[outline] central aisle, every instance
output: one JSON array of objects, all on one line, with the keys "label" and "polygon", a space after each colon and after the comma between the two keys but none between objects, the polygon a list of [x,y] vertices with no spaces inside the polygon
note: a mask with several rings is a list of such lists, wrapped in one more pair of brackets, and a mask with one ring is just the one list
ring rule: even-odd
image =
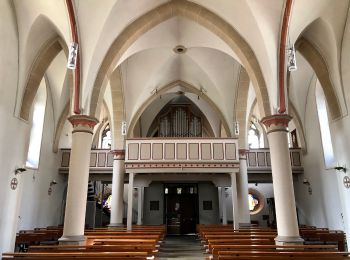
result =
[{"label": "central aisle", "polygon": [[201,260],[205,259],[203,247],[198,239],[196,235],[187,235],[183,236],[167,236],[161,245],[159,252],[156,259],[162,260],[171,259]]}]

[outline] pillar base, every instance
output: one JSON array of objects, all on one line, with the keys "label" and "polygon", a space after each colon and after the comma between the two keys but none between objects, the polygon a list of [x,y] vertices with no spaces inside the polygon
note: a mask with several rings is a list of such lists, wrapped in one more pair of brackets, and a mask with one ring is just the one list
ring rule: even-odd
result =
[{"label": "pillar base", "polygon": [[85,245],[86,243],[86,237],[82,235],[83,236],[62,236],[62,237],[58,239],[60,245]]},{"label": "pillar base", "polygon": [[275,244],[278,245],[302,245],[304,241],[301,237],[297,236],[277,236],[275,239]]},{"label": "pillar base", "polygon": [[107,226],[109,230],[110,229],[123,229],[124,228],[124,224],[122,223],[111,223]]}]

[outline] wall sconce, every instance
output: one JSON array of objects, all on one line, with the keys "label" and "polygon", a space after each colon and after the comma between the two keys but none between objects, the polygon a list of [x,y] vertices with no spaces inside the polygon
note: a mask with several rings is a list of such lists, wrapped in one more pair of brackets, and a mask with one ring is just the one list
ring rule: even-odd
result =
[{"label": "wall sconce", "polygon": [[295,50],[294,45],[292,46],[291,47],[287,49],[288,62],[287,66],[289,72],[298,70],[297,69],[296,60],[296,54]]},{"label": "wall sconce", "polygon": [[16,167],[16,169],[14,171],[15,175],[25,172],[27,169],[24,167]]},{"label": "wall sconce", "polygon": [[237,121],[235,122],[234,123],[234,132],[237,137],[239,134],[239,122]]},{"label": "wall sconce", "polygon": [[121,129],[121,133],[124,137],[127,133],[127,126],[126,121],[122,121]]},{"label": "wall sconce", "polygon": [[337,172],[341,172],[346,173],[347,170],[345,165],[343,166],[336,165],[338,166],[334,167],[334,168]]},{"label": "wall sconce", "polygon": [[308,192],[311,196],[312,193],[312,190],[311,185],[308,179],[304,178],[303,183],[304,184],[308,186]]},{"label": "wall sconce", "polygon": [[50,183],[50,187],[52,187],[52,186],[57,184],[56,180],[52,180]]},{"label": "wall sconce", "polygon": [[207,90],[201,86],[200,88],[200,92],[198,96],[197,97],[199,101],[200,97],[200,96],[204,96],[202,95],[207,93]]},{"label": "wall sconce", "polygon": [[67,68],[72,70],[76,69],[77,60],[78,50],[78,44],[74,42],[73,41],[70,45],[69,50],[69,54],[68,59]]}]

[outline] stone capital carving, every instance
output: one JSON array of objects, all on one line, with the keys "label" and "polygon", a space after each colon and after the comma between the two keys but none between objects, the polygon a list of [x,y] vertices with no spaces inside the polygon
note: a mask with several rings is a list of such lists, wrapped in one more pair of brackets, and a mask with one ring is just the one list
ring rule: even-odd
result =
[{"label": "stone capital carving", "polygon": [[114,159],[117,160],[125,160],[125,150],[121,149],[123,150],[111,150],[110,153],[112,153],[114,155]]},{"label": "stone capital carving", "polygon": [[261,122],[265,125],[267,132],[267,134],[277,131],[287,131],[287,128],[289,123],[292,118],[290,115],[284,114],[275,114],[277,115],[273,115],[262,118]]},{"label": "stone capital carving", "polygon": [[247,153],[250,151],[246,149],[240,149],[238,150],[239,152],[239,160],[246,160],[247,158]]},{"label": "stone capital carving", "polygon": [[81,132],[86,132],[92,134],[93,134],[93,131],[94,127],[98,122],[98,120],[96,118],[85,115],[73,115],[68,118],[68,121],[70,121],[73,127],[73,129],[72,133]]}]

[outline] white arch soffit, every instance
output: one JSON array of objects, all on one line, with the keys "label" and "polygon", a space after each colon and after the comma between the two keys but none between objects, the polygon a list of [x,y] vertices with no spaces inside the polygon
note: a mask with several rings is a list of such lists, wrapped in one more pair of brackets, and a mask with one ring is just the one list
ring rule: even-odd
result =
[{"label": "white arch soffit", "polygon": [[[137,108],[136,112],[130,117],[128,130],[127,131],[127,137],[131,136],[134,128],[138,120],[145,110],[154,102],[159,99],[159,95],[163,95],[167,93],[172,89],[178,86],[182,87],[187,92],[192,93],[198,95],[207,102],[210,107],[219,115],[222,122],[226,131],[229,135],[231,134],[228,122],[229,122],[224,116],[222,112],[217,106],[210,98],[209,96],[205,95],[201,95],[201,92],[197,88],[190,84],[181,80],[177,80],[168,84],[164,86],[158,90],[157,95],[153,95],[148,98],[141,106]],[[201,107],[197,107],[202,111]]]}]

